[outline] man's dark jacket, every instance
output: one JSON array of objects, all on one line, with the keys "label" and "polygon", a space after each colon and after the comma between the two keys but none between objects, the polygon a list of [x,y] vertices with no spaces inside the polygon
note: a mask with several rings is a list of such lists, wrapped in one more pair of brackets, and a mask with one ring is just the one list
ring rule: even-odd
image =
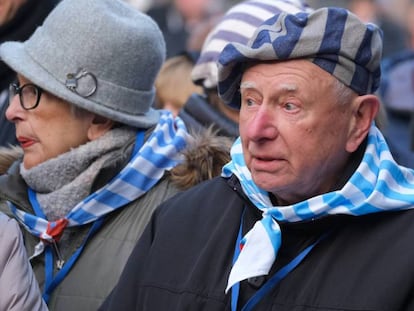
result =
[{"label": "man's dark jacket", "polygon": [[[132,254],[121,277],[118,285],[100,309],[105,310],[185,310],[204,311],[230,310],[231,293],[225,294],[225,289],[232,262],[237,234],[243,217],[243,231],[247,232],[262,215],[243,195],[238,181],[233,177],[227,180],[219,177],[177,195],[160,206]],[[402,212],[386,212],[357,217],[340,215],[309,221],[280,224],[282,233],[282,245],[269,276],[292,260],[299,252],[328,232],[327,237],[314,247],[305,259],[263,298],[254,310],[299,311],[391,311],[414,310],[414,210]],[[260,286],[264,277],[242,282],[238,310]]]}]

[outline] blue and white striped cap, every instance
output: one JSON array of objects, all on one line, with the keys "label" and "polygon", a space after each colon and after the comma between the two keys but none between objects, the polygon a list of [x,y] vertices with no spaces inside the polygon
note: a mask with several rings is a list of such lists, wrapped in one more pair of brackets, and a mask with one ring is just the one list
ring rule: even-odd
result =
[{"label": "blue and white striped cap", "polygon": [[241,79],[246,63],[251,62],[296,59],[307,59],[331,74],[343,83],[361,95],[375,92],[379,85],[381,73],[380,65],[382,54],[382,31],[375,24],[365,24],[349,11],[343,8],[325,7],[310,13],[302,12],[295,14],[280,13],[269,19],[260,26],[247,44],[231,43],[226,46],[219,57],[219,77],[218,88],[219,94],[223,101],[233,108],[240,109],[240,93],[238,92]]},{"label": "blue and white striped cap", "polygon": [[220,20],[218,24],[210,31],[203,45],[200,56],[192,71],[192,80],[197,84],[209,89],[216,88],[218,80],[218,74],[217,61],[220,53],[227,43],[234,42],[246,44],[253,34],[256,29],[267,19],[281,12],[294,13],[305,11],[311,12],[311,8],[302,0],[248,0],[238,3],[229,9]]}]

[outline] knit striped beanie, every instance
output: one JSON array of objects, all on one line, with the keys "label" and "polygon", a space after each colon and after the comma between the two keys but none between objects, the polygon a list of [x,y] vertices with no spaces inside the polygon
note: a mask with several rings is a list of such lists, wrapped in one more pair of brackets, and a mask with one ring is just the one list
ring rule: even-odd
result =
[{"label": "knit striped beanie", "polygon": [[266,61],[296,59],[307,59],[332,75],[360,95],[376,92],[379,85],[381,73],[380,66],[382,54],[382,31],[375,24],[366,24],[359,20],[357,16],[345,9],[333,7],[325,7],[310,13],[302,12],[295,14],[280,13],[267,20],[260,26],[247,44],[229,43],[219,56],[218,91],[223,101],[234,108],[239,109],[240,105],[240,98],[239,87],[242,75],[247,63],[261,62]]},{"label": "knit striped beanie", "polygon": [[296,13],[302,11],[306,11],[310,12],[311,8],[302,0],[246,0],[235,5],[226,12],[219,22],[209,33],[203,45],[200,56],[192,72],[192,78],[195,83],[202,86],[207,89],[217,88],[217,77],[218,71],[217,64],[218,56],[227,43],[234,42],[246,44],[257,28],[260,24],[269,18],[280,12]]}]

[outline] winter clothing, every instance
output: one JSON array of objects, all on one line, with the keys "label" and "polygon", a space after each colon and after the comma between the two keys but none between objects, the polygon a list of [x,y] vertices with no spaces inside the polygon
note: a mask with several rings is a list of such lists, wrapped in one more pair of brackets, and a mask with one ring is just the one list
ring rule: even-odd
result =
[{"label": "winter clothing", "polygon": [[13,146],[15,147],[0,147],[0,175],[5,174],[14,161],[23,155],[23,152],[21,148],[17,146]]},{"label": "winter clothing", "polygon": [[210,126],[214,126],[218,134],[235,139],[238,135],[238,124],[227,117],[210,103],[208,101],[207,97],[199,94],[192,94],[187,101],[179,113],[179,117],[181,117],[185,123],[187,127],[192,129],[195,131],[199,131]]},{"label": "winter clothing", "polygon": [[[232,145],[231,162],[225,165],[222,176],[175,196],[162,204],[155,213],[128,261],[117,285],[100,310],[282,310],[322,311],[333,310],[413,310],[414,251],[409,251],[414,230],[410,224],[414,219],[414,170],[399,166],[392,157],[384,138],[373,122],[379,100],[373,95],[357,97],[355,93],[350,94],[344,110],[335,107],[334,120],[349,116],[342,129],[363,133],[342,139],[340,145],[332,147],[330,143],[320,146],[329,149],[321,155],[315,148],[315,154],[303,155],[298,162],[294,156],[277,155],[278,141],[290,139],[287,130],[315,132],[329,131],[333,123],[323,123],[319,129],[315,116],[322,111],[330,114],[336,102],[325,101],[320,111],[313,92],[307,93],[303,78],[312,77],[310,65],[300,73],[300,61],[292,60],[292,64],[264,64],[268,61],[300,58],[310,60],[334,76],[325,78],[330,82],[337,79],[357,93],[366,94],[375,91],[380,77],[381,38],[379,29],[372,25],[364,25],[354,15],[341,8],[324,8],[309,14],[301,12],[295,15],[280,14],[262,24],[250,42],[245,46],[235,43],[228,44],[220,55],[219,90],[227,102],[237,108],[241,75],[251,62],[262,64],[250,70],[247,83],[253,90],[243,103],[243,122],[253,122],[243,124],[243,135]],[[272,68],[282,68],[275,81],[283,84],[283,77],[287,78],[287,84],[273,92],[271,82]],[[331,159],[319,173],[315,168],[305,170],[327,158]],[[280,114],[266,115],[275,105],[282,106]],[[289,67],[298,77],[290,79]],[[303,184],[311,177],[316,184]],[[327,137],[328,142],[335,140],[335,136]],[[292,136],[299,147],[298,136]],[[286,121],[290,127],[279,126]],[[347,123],[359,123],[354,128]]]},{"label": "winter clothing", "polygon": [[[263,218],[255,224],[253,229],[243,238],[243,248],[234,264],[229,279],[227,290],[240,281],[249,278],[268,273],[273,263],[277,259],[278,251],[281,245],[281,233],[278,222],[295,222],[301,220],[307,220],[335,214],[363,215],[383,211],[414,209],[414,199],[413,195],[414,183],[414,170],[399,166],[392,158],[383,136],[376,126],[372,124],[367,140],[364,155],[354,173],[349,178],[344,186],[291,205],[279,206],[273,203],[268,192],[261,189],[254,183],[252,176],[244,161],[240,139],[234,143],[231,153],[232,161],[223,168],[223,176],[229,177],[233,174],[237,176],[242,185],[243,191],[254,204],[263,214]],[[260,260],[256,257],[260,253]]]},{"label": "winter clothing", "polygon": [[[205,179],[218,174],[211,169],[222,165],[229,160],[216,157],[225,153],[223,149],[227,150],[220,138],[215,136],[213,132],[206,132],[202,139],[192,140],[190,146],[184,150],[185,160],[168,173],[147,193],[135,201],[105,216],[103,225],[87,242],[81,256],[68,274],[54,291],[50,299],[49,306],[50,310],[95,310],[111,290],[122,270],[123,266],[155,207],[168,197]],[[27,186],[20,174],[20,161],[14,162],[7,173],[4,168],[12,163],[12,159],[21,156],[21,150],[16,148],[10,149],[2,148],[0,152],[0,177],[0,198],[9,200],[17,207],[28,213],[34,213],[27,194]],[[102,167],[91,181],[82,186],[92,192],[101,188],[119,172],[129,160],[134,144],[134,139],[130,139],[124,147],[115,150],[111,157],[104,162]],[[66,262],[83,241],[91,228],[92,224],[88,224],[81,227],[73,227],[67,228],[58,245],[61,255]],[[45,269],[44,254],[31,259],[32,265],[42,289],[45,283]],[[32,255],[35,248],[40,239],[23,229],[24,238],[28,254]],[[0,209],[12,216],[8,206],[4,201],[0,201]],[[65,196],[53,196],[56,204],[60,203]],[[50,208],[44,211],[53,217],[54,209]],[[207,167],[201,164],[207,161],[213,167]],[[48,175],[52,177],[57,174],[49,171]],[[73,192],[78,194],[81,189]],[[65,159],[66,167],[69,162]],[[54,274],[58,271],[55,266]],[[57,161],[52,159],[58,167]],[[201,169],[194,170],[195,166]]]},{"label": "winter clothing", "polygon": [[216,135],[218,134],[211,127],[191,133],[193,138],[188,142],[188,146],[182,151],[185,161],[176,165],[175,167],[171,169],[171,178],[176,186],[181,190],[185,190],[205,180],[207,180],[220,175],[223,166],[230,161],[230,150],[233,140],[225,136]]},{"label": "winter clothing", "polygon": [[307,59],[333,76],[360,95],[374,93],[379,85],[381,73],[380,65],[382,54],[382,30],[373,24],[365,24],[359,20],[357,16],[344,9],[331,7],[333,8],[322,8],[310,13],[302,12],[292,15],[283,12],[265,21],[256,31],[247,44],[229,43],[223,50],[218,60],[219,68],[219,75],[218,91],[224,102],[236,109],[240,107],[240,93],[238,92],[243,71],[247,63],[270,61],[280,61],[294,59]]},{"label": "winter clothing", "polygon": [[227,43],[234,42],[246,44],[258,26],[263,22],[269,18],[280,12],[295,13],[302,11],[310,12],[313,10],[302,0],[248,0],[237,3],[228,10],[213,29],[209,33],[204,42],[200,56],[192,71],[192,78],[195,83],[201,85],[207,89],[216,89],[218,80],[217,61],[220,53]]},{"label": "winter clothing", "polygon": [[41,296],[38,284],[35,278],[27,256],[21,232],[16,221],[8,217],[4,214],[0,212],[0,286],[1,290],[0,301],[0,310],[15,311],[21,311],[25,310],[36,311],[48,311],[47,307]]},{"label": "winter clothing", "polygon": [[[41,99],[46,106],[51,101],[58,112],[67,113],[64,118],[87,125],[72,144],[55,141],[40,132],[41,139],[27,139],[34,144],[20,140],[24,151],[23,163],[16,161],[6,173],[0,176],[0,208],[18,220],[24,230],[25,245],[44,298],[51,310],[95,310],[111,290],[118,278],[126,261],[155,207],[179,190],[169,177],[170,169],[184,161],[183,150],[192,140],[182,120],[165,111],[156,111],[151,108],[154,96],[154,81],[165,55],[165,45],[160,31],[154,21],[121,1],[113,0],[63,0],[29,39],[23,43],[7,42],[0,46],[0,56],[24,78],[48,92]],[[38,136],[36,129],[24,126],[47,110],[43,105],[28,113],[19,106],[17,97],[11,105],[27,117],[15,121],[19,135]],[[36,157],[39,149],[31,147],[40,141],[62,145],[61,153],[42,156],[36,163],[28,164],[34,152]],[[48,117],[37,122],[47,122],[50,118],[50,112]],[[75,105],[66,110],[61,105]],[[55,97],[65,100],[60,102]]]},{"label": "winter clothing", "polygon": [[[117,210],[104,216],[104,222],[95,234],[89,233],[94,223],[81,226],[66,228],[58,244],[60,255],[55,254],[54,277],[58,274],[57,264],[60,257],[67,263],[71,257],[89,234],[91,234],[86,243],[80,257],[67,275],[52,293],[48,305],[51,310],[95,310],[104,297],[109,293],[116,281],[129,254],[146,224],[153,209],[164,200],[179,190],[164,176],[147,194]],[[27,186],[20,174],[19,162],[14,162],[8,173],[0,176],[0,197],[9,201],[19,209],[31,214],[36,214],[30,202],[27,193]],[[131,139],[126,146],[115,149],[105,161],[95,176],[89,182],[85,181],[83,187],[93,192],[99,189],[111,180],[128,162],[135,140]],[[42,290],[45,291],[45,257],[48,253],[42,253],[31,260],[38,281]],[[23,230],[26,248],[29,255],[35,255],[35,247],[39,242],[39,238]],[[11,215],[8,206],[2,201],[1,210]],[[58,196],[53,196],[56,204],[61,203]],[[55,176],[57,172],[49,172],[50,177]],[[80,191],[75,191],[70,195],[77,196]],[[95,160],[90,167],[94,166]],[[60,187],[64,189],[65,184]]]},{"label": "winter clothing", "polygon": [[223,167],[223,177],[199,185],[164,202],[154,215],[128,260],[118,283],[99,310],[253,310],[311,311],[318,310],[373,310],[377,311],[410,310],[414,307],[413,286],[414,269],[411,264],[414,254],[410,246],[414,231],[410,224],[414,219],[414,170],[399,166],[393,159],[382,135],[373,124],[367,139],[351,157],[341,179],[342,183],[335,189],[289,206],[275,206],[270,194],[256,186],[242,156],[240,141],[236,140],[232,148],[232,161]]},{"label": "winter clothing", "polygon": [[[265,282],[303,250],[325,234],[330,233],[325,239],[318,243],[296,269],[292,271],[268,294],[264,296],[254,310],[302,311],[353,310],[392,311],[398,310],[407,311],[414,309],[413,285],[414,271],[413,265],[414,251],[412,247],[414,210],[400,212],[385,212],[357,217],[346,215],[338,215],[291,223],[280,223],[282,234],[282,245],[277,259],[268,276],[258,277],[240,282],[239,311],[249,298],[259,290]],[[207,311],[230,310],[231,292],[224,294],[232,263],[241,219],[243,219],[243,234],[250,230],[255,222],[261,219],[261,213],[246,198],[237,179],[233,176],[229,179],[217,178],[202,184],[169,200],[156,210],[153,218],[131,255],[117,286],[100,310],[182,310]]]},{"label": "winter clothing", "polygon": [[[139,198],[154,186],[162,178],[165,173],[181,162],[182,158],[180,152],[185,146],[188,135],[182,121],[173,117],[170,112],[162,114],[159,124],[155,127],[144,143],[144,131],[139,131],[129,128],[125,129],[115,128],[94,140],[56,157],[40,163],[28,171],[21,164],[20,173],[29,187],[29,199],[36,212],[36,216],[28,214],[11,204],[11,210],[16,218],[33,234],[48,242],[56,241],[66,227],[80,226],[93,222]],[[88,183],[95,178],[97,172],[107,160],[112,158],[116,151],[123,147],[128,139],[135,137],[136,143],[130,160],[115,177],[98,191],[88,196]]]},{"label": "winter clothing", "polygon": [[155,22],[147,16],[122,1],[104,0],[99,1],[72,0],[61,1],[46,19],[43,25],[36,30],[29,40],[23,43],[15,42],[6,42],[0,46],[0,56],[6,64],[35,84],[55,95],[79,107],[119,122],[139,128],[147,128],[156,124],[159,118],[159,113],[151,108],[155,95],[154,80],[165,58],[165,44],[161,32]]}]

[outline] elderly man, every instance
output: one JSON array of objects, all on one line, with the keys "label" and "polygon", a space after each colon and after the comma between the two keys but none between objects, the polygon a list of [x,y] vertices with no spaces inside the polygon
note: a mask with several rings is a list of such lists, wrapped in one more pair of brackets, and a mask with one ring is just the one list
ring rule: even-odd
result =
[{"label": "elderly man", "polygon": [[304,310],[413,310],[414,251],[412,244],[414,233],[414,171],[398,165],[391,156],[385,140],[373,121],[379,107],[379,99],[374,95],[380,79],[380,62],[382,46],[381,32],[376,26],[363,23],[347,10],[336,8],[322,8],[312,13],[280,14],[262,23],[247,45],[233,43],[226,46],[219,59],[219,93],[226,103],[240,109],[240,138],[233,144],[231,161],[223,169],[223,176],[199,185],[164,202],[157,211],[133,252],[115,289],[100,309],[106,310],[276,310],[281,311]]}]

